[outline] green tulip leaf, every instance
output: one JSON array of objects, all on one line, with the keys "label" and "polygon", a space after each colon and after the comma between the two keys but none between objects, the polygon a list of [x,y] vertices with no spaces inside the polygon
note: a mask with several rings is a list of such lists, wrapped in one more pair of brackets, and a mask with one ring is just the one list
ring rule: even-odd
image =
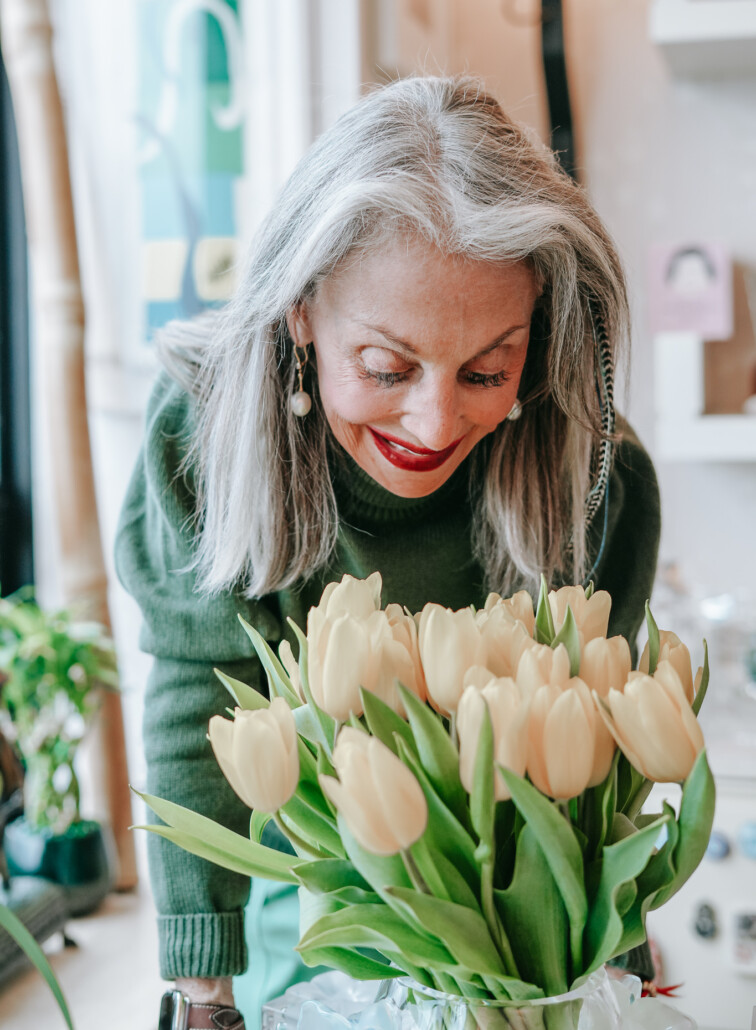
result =
[{"label": "green tulip leaf", "polygon": [[442,942],[454,958],[455,962],[480,974],[487,974],[504,978],[506,974],[501,958],[494,944],[485,921],[481,914],[469,908],[409,889],[398,887],[388,887],[386,893],[405,907],[414,918],[419,926]]},{"label": "green tulip leaf", "polygon": [[262,635],[239,614],[238,618],[254,647],[267,675],[271,697],[278,696],[283,697],[292,709],[300,707],[302,702],[297,692],[294,688],[281,662]]},{"label": "green tulip leaf", "polygon": [[714,815],[716,790],[713,777],[709,767],[705,749],[698,756],[683,786],[678,820],[679,839],[676,843],[672,860],[675,868],[675,876],[671,883],[662,889],[654,900],[652,907],[656,908],[668,901],[683,885],[696,869],[705,854],[710,838]]},{"label": "green tulip leaf", "polygon": [[515,805],[525,821],[530,825],[546,858],[567,910],[570,924],[570,940],[572,967],[574,971],[582,967],[582,938],[588,912],[584,883],[584,870],[581,850],[570,825],[559,810],[530,783],[503,767],[499,766]]},{"label": "green tulip leaf", "polygon": [[660,637],[657,625],[651,613],[649,602],[646,600],[645,609],[645,615],[648,634],[649,656],[649,667],[648,674],[653,676],[659,659],[660,647]]},{"label": "green tulip leaf", "polygon": [[632,821],[635,819],[653,786],[652,782],[633,766],[624,754],[620,752],[617,762],[617,793],[616,810],[623,813]]},{"label": "green tulip leaf", "polygon": [[296,950],[331,946],[344,947],[375,948],[381,952],[387,945],[396,949],[415,964],[451,969],[457,964],[449,950],[429,933],[410,924],[384,903],[345,908],[324,915],[313,923],[302,936]]},{"label": "green tulip leaf", "polygon": [[389,748],[394,754],[398,753],[394,735],[399,735],[411,749],[416,750],[413,733],[408,723],[374,693],[360,688],[360,692],[365,718],[370,732]]},{"label": "green tulip leaf", "polygon": [[593,580],[590,580],[588,584],[584,589],[585,597],[586,601],[590,600],[595,590],[595,585]]},{"label": "green tulip leaf", "polygon": [[324,735],[323,730],[317,716],[312,708],[307,703],[294,710],[293,714],[298,734],[311,743],[315,745],[324,743]]},{"label": "green tulip leaf", "polygon": [[302,886],[313,893],[332,893],[346,886],[359,888],[365,891],[369,890],[369,884],[348,860],[332,858],[300,863],[292,867],[292,871]]},{"label": "green tulip leaf", "polygon": [[318,849],[329,852],[331,856],[339,858],[345,857],[343,846],[337,829],[333,820],[308,804],[298,791],[280,810],[280,814],[285,817],[285,825],[289,823],[294,831],[313,843]]},{"label": "green tulip leaf", "polygon": [[617,749],[609,773],[602,783],[585,791],[583,795],[583,812],[581,824],[587,838],[586,856],[590,858],[599,855],[606,842],[616,808],[617,790],[617,766],[621,752]]},{"label": "green tulip leaf", "polygon": [[380,980],[389,979],[404,975],[405,970],[390,966],[388,962],[381,962],[345,948],[328,947],[324,948],[303,948],[298,949],[303,962],[310,967],[324,965],[343,972],[357,980]]},{"label": "green tulip leaf", "polygon": [[434,788],[448,808],[462,825],[466,825],[469,817],[467,795],[459,778],[459,754],[439,715],[413,693],[399,683],[399,690],[414,737],[416,753]]},{"label": "green tulip leaf", "polygon": [[570,605],[568,605],[563,623],[559,631],[553,638],[550,645],[555,650],[560,644],[564,644],[570,660],[570,676],[574,677],[579,675],[580,665],[580,644],[577,625]]},{"label": "green tulip leaf", "polygon": [[697,692],[692,704],[692,709],[694,714],[698,715],[706,695],[709,682],[708,646],[706,640],[704,640],[704,659],[702,669],[702,678]]},{"label": "green tulip leaf", "polygon": [[623,914],[627,912],[634,899],[626,894],[620,897],[623,886],[637,877],[644,869],[655,848],[661,829],[669,820],[665,814],[653,823],[604,848],[600,859],[601,869],[598,886],[588,917],[585,934],[586,960],[582,973],[591,973],[602,965],[614,954],[623,934]]},{"label": "green tulip leaf", "polygon": [[336,729],[335,720],[320,708],[315,701],[310,689],[307,665],[307,652],[308,646],[306,637],[300,628],[290,617],[288,622],[296,635],[300,650],[299,655],[300,683],[308,706],[315,716],[320,729],[318,737],[318,743],[323,744],[329,755],[332,753],[335,740]]},{"label": "green tulip leaf", "polygon": [[213,672],[231,694],[239,708],[252,711],[269,708],[270,701],[256,689],[226,674],[216,667]]},{"label": "green tulip leaf", "polygon": [[428,835],[424,834],[409,850],[424,880],[434,896],[468,907],[479,910],[478,901],[475,894],[459,871],[454,863],[447,858],[444,850],[437,846],[430,846]]},{"label": "green tulip leaf", "polygon": [[51,991],[55,999],[68,1027],[73,1030],[73,1023],[63,993],[52,969],[40,945],[24,924],[11,909],[0,903],[0,928],[4,929],[16,942],[44,979]]},{"label": "green tulip leaf", "polygon": [[510,885],[504,890],[495,891],[495,903],[508,938],[517,942],[517,969],[525,980],[542,985],[548,994],[557,995],[568,990],[567,970],[568,918],[564,904],[543,851],[531,827],[525,824],[517,840],[514,874]]},{"label": "green tulip leaf", "polygon": [[296,879],[290,868],[296,858],[257,843],[218,824],[211,819],[176,804],[138,791],[134,791],[167,826],[155,824],[133,827],[147,830],[172,841],[190,852],[234,871],[295,884]]},{"label": "green tulip leaf", "polygon": [[337,813],[338,827],[346,853],[354,869],[362,876],[363,880],[393,908],[398,909],[397,903],[385,893],[387,888],[391,886],[411,887],[411,882],[400,855],[380,856],[367,851],[359,845],[351,833],[342,814]]},{"label": "green tulip leaf", "polygon": [[475,893],[479,890],[480,870],[476,856],[476,846],[474,840],[453,814],[436,791],[420,761],[402,740],[397,740],[400,757],[415,775],[423,790],[428,808],[428,821],[424,835],[430,849],[452,856],[454,864],[470,889]]},{"label": "green tulip leaf", "polygon": [[674,809],[665,800],[662,814],[667,817],[666,830],[667,840],[650,858],[645,868],[636,878],[636,899],[623,917],[623,934],[614,954],[621,954],[646,940],[645,917],[661,890],[672,882],[675,876],[674,853],[679,837],[679,830]]},{"label": "green tulip leaf", "polygon": [[549,591],[545,576],[542,573],[540,589],[535,618],[535,641],[551,646],[555,633],[553,617],[548,597]]}]

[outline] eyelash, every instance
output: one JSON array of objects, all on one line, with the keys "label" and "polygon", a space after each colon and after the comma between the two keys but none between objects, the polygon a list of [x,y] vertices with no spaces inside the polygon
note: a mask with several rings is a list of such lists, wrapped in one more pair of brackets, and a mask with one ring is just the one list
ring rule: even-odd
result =
[{"label": "eyelash", "polygon": [[[511,380],[511,375],[503,370],[492,374],[487,374],[469,371],[464,374],[468,384],[487,388],[498,387]],[[380,386],[391,387],[401,383],[407,378],[409,372],[385,372],[373,370],[364,367],[360,373],[361,378],[376,381]]]}]

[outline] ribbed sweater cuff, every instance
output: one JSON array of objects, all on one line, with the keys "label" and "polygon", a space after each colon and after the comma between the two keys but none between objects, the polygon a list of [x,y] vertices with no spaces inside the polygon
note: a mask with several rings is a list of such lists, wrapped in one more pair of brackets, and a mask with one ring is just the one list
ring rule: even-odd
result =
[{"label": "ribbed sweater cuff", "polygon": [[158,916],[159,958],[161,975],[165,980],[180,977],[227,977],[241,974],[245,971],[247,963],[244,930],[244,915],[241,911],[235,912],[166,916]]}]

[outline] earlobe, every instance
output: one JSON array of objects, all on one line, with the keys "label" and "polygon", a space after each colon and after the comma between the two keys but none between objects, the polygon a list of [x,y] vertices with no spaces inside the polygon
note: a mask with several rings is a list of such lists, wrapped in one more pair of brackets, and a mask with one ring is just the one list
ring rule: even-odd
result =
[{"label": "earlobe", "polygon": [[289,310],[286,314],[286,322],[289,333],[295,345],[300,348],[304,348],[313,340],[310,324],[308,312],[305,304],[303,303]]}]

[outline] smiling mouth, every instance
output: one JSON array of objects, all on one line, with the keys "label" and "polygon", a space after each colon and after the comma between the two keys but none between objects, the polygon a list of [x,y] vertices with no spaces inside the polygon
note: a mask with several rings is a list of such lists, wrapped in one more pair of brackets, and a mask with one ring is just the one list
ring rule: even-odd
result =
[{"label": "smiling mouth", "polygon": [[380,433],[369,426],[367,426],[381,455],[393,465],[402,470],[419,472],[435,470],[445,463],[457,448],[463,438],[462,437],[445,449],[437,451],[411,445],[397,438]]}]

